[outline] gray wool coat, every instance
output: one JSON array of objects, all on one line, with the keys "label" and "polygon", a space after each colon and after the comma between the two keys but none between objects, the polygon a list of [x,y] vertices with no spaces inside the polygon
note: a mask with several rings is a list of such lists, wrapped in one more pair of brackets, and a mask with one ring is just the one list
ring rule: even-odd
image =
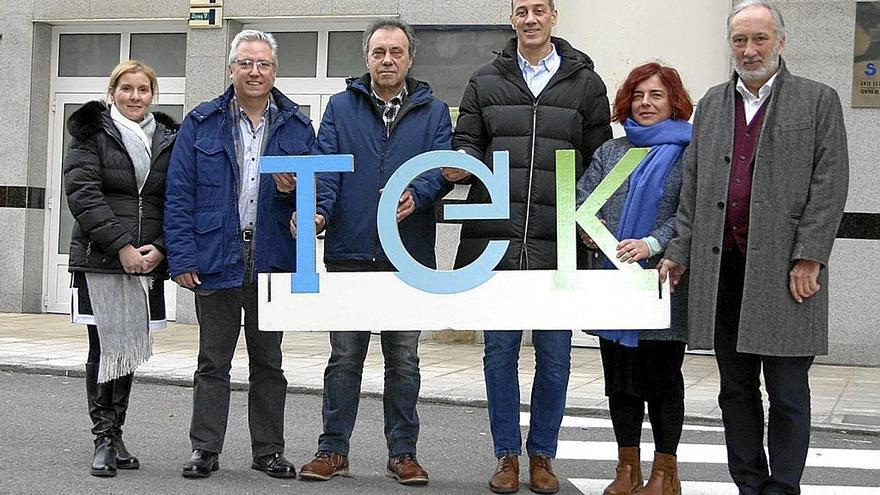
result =
[{"label": "gray wool coat", "polygon": [[[826,85],[790,74],[782,61],[766,111],[754,162],[744,286],[737,347],[738,352],[777,356],[809,356],[828,354],[828,261],[845,205],[848,188],[848,150],[842,110],[837,93]],[[712,349],[721,254],[734,133],[735,75],[729,82],[710,89],[700,102],[695,115],[693,139],[689,148],[677,218],[677,237],[667,246],[665,257],[689,267],[689,346],[693,349]],[[789,271],[797,259],[817,260],[823,267],[819,276],[820,291],[799,305],[789,293]]]}]

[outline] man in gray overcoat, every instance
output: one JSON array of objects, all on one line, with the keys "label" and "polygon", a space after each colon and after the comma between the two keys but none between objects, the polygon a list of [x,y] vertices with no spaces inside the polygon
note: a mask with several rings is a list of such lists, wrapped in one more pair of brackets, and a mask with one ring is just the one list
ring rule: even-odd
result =
[{"label": "man in gray overcoat", "polygon": [[[798,494],[809,444],[811,412],[808,371],[816,355],[828,354],[828,260],[843,212],[848,188],[848,153],[842,111],[837,92],[822,84],[790,74],[781,58],[785,45],[784,21],[778,9],[761,0],[749,0],[736,5],[728,19],[729,40],[736,69],[730,81],[709,90],[697,108],[677,216],[677,236],[668,246],[659,267],[662,280],[668,275],[674,287],[689,268],[689,346],[693,349],[715,349],[720,375],[719,403],[725,428],[729,470],[742,495]],[[770,403],[768,431],[769,463],[763,447],[764,418],[760,382],[762,370]]]}]

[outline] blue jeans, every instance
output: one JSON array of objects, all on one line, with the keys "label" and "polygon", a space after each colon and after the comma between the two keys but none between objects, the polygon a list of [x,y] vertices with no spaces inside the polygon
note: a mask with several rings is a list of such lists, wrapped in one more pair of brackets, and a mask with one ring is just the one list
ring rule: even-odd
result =
[{"label": "blue jeans", "polygon": [[[532,338],[536,356],[535,372],[531,397],[531,418],[526,447],[529,456],[544,455],[550,458],[555,458],[560,427],[565,407],[566,395],[570,369],[571,331],[554,330],[532,332]],[[518,377],[518,361],[523,331],[485,331],[484,336],[485,343],[484,358],[484,368],[490,425],[496,458],[509,454],[520,455],[522,442],[520,428],[520,391]]]},{"label": "blue jeans", "polygon": [[[358,409],[363,367],[371,335],[367,331],[330,332],[331,354],[324,376],[323,415],[323,432],[319,438],[319,450],[349,455],[350,439],[354,427]],[[415,453],[419,430],[419,419],[416,408],[420,387],[420,379],[418,349],[419,331],[381,332],[381,346],[385,361],[385,384],[383,398],[385,433],[389,457]]]}]

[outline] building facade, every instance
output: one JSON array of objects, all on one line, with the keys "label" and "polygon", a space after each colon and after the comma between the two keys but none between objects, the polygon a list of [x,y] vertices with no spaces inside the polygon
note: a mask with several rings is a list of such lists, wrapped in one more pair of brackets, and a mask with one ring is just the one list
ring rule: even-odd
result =
[{"label": "building facade", "polygon": [[[103,96],[108,73],[118,61],[137,57],[157,69],[160,84],[157,108],[181,120],[186,111],[222,92],[228,83],[226,64],[229,41],[240,29],[251,28],[274,32],[279,43],[279,72],[276,85],[299,104],[317,124],[329,96],[343,89],[345,78],[366,72],[361,53],[361,31],[372,19],[396,16],[416,26],[419,43],[412,75],[430,82],[437,94],[455,108],[472,70],[490,60],[512,34],[508,21],[510,0],[389,1],[382,3],[359,0],[222,0],[222,20],[216,29],[192,29],[187,23],[191,3],[184,0],[86,0],[21,2],[0,0],[0,155],[6,163],[0,170],[0,223],[6,230],[0,237],[0,312],[64,312],[68,310],[67,251],[72,221],[61,186],[61,161],[67,141],[63,122],[83,103]],[[788,24],[785,57],[792,71],[832,85],[841,95],[848,127],[852,176],[847,215],[833,254],[831,352],[825,362],[880,365],[880,295],[880,262],[874,254],[880,235],[880,175],[871,173],[880,154],[880,109],[850,108],[855,0],[824,2],[778,0]],[[556,32],[593,58],[612,95],[632,66],[655,58],[678,68],[696,101],[710,87],[728,77],[731,65],[725,37],[725,21],[731,0],[678,0],[670,2],[599,0],[557,0],[560,17]],[[191,299],[186,292],[169,290],[169,303],[180,320],[193,321]],[[449,266],[456,242],[455,226],[443,226],[438,252],[442,265]]]}]

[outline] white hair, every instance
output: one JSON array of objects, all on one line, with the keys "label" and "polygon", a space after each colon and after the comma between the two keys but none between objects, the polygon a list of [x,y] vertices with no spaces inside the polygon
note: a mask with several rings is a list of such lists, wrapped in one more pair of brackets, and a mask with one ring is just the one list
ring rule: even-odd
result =
[{"label": "white hair", "polygon": [[760,7],[765,8],[769,11],[774,22],[776,33],[778,40],[785,40],[785,25],[783,17],[779,10],[768,2],[764,0],[745,0],[735,5],[728,17],[727,21],[728,31],[728,37],[730,37],[733,18],[741,12],[749,8],[756,7]]},{"label": "white hair", "polygon": [[230,44],[230,50],[228,58],[228,65],[232,65],[236,60],[238,55],[237,52],[239,45],[244,42],[255,41],[260,41],[265,43],[270,46],[272,54],[273,63],[278,65],[277,52],[277,43],[272,34],[249,29],[240,32],[236,35]]}]

